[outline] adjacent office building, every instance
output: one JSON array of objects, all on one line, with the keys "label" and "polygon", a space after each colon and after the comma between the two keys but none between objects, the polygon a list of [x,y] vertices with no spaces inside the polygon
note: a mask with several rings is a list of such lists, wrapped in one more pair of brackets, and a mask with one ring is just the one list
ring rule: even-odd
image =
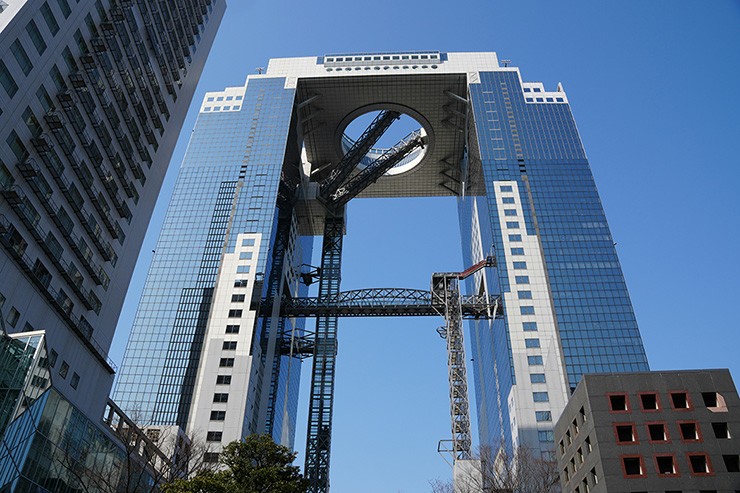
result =
[{"label": "adjacent office building", "polygon": [[[555,451],[553,426],[584,372],[647,371],[648,366],[615,248],[566,94],[560,85],[551,88],[522,78],[519,69],[501,64],[494,53],[421,52],[363,53],[271,60],[265,73],[250,75],[245,85],[206,94],[158,242],[114,396],[124,409],[138,409],[155,422],[201,430],[210,442],[221,445],[249,433],[271,433],[276,440],[292,446],[301,363],[290,342],[303,336],[302,319],[280,317],[280,298],[304,295],[301,264],[310,263],[314,235],[324,235],[326,294],[337,291],[346,197],[457,197],[466,266],[493,254],[498,267],[480,272],[467,281],[469,292],[501,296],[506,315],[493,321],[479,320],[468,327],[481,444],[529,445],[549,454]],[[335,324],[328,322],[314,358],[314,385],[310,403],[308,456],[314,437],[328,453],[330,426]],[[409,115],[420,129],[391,149],[368,147],[355,167],[343,168],[352,149],[368,137],[345,135],[345,128],[359,116],[378,111]],[[379,176],[374,166],[399,150],[413,147],[402,160]],[[349,222],[346,233],[363,225]],[[409,144],[420,139],[424,147]],[[313,421],[314,412],[325,420]]]},{"label": "adjacent office building", "polygon": [[[100,425],[116,369],[107,354],[140,247],[175,144],[226,5],[224,0],[89,0],[7,0],[0,3],[0,225],[0,309],[11,340],[6,347],[30,344],[37,362],[50,378],[26,375],[31,382],[45,391],[35,397],[6,404],[17,413],[2,425],[5,433],[0,463],[3,487],[56,489],[66,487],[52,461],[65,437],[66,424],[47,440],[38,426],[50,417],[79,426],[83,422]],[[113,436],[103,426],[94,440]]]},{"label": "adjacent office building", "polygon": [[570,493],[631,492],[732,492],[740,489],[740,444],[735,438],[740,432],[740,402],[737,391],[728,370],[697,370],[590,375],[584,376],[557,423],[555,433],[558,444],[558,461],[562,491]]}]

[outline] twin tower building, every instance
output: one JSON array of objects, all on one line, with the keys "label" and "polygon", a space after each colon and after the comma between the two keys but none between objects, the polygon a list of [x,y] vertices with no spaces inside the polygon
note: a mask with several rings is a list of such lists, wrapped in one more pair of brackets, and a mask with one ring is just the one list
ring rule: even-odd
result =
[{"label": "twin tower building", "polygon": [[[553,427],[583,373],[648,370],[648,365],[610,231],[565,92],[523,80],[518,68],[502,66],[495,53],[419,52],[337,54],[320,57],[273,59],[264,73],[250,75],[245,85],[206,94],[180,172],[151,265],[113,397],[123,409],[135,410],[155,424],[178,425],[190,432],[198,430],[217,448],[250,433],[270,433],[276,441],[293,447],[301,360],[285,341],[304,335],[304,320],[281,315],[280,300],[307,295],[303,264],[310,264],[316,236],[324,237],[323,258],[332,253],[326,241],[339,241],[332,254],[341,256],[342,217],[349,197],[457,197],[465,265],[472,265],[493,254],[497,266],[467,279],[466,291],[502,297],[504,315],[495,319],[470,321],[465,330],[470,346],[480,442],[554,450]],[[321,188],[338,175],[346,156],[366,135],[353,139],[344,133],[350,123],[368,112],[393,112],[411,117],[420,127],[413,135],[423,141],[371,184],[356,185],[387,150],[368,147],[346,182],[327,197]],[[311,410],[330,412],[331,389],[311,395]],[[328,259],[321,274],[333,281],[337,293],[340,261]],[[333,387],[327,368],[314,361],[314,377]],[[309,430],[309,440],[328,433],[330,429]],[[340,222],[339,234],[326,234]]]},{"label": "twin tower building", "polygon": [[[554,449],[553,426],[583,374],[649,369],[615,248],[565,92],[523,80],[518,69],[499,62],[495,53],[400,52],[343,54],[272,60],[264,73],[250,75],[245,85],[206,94],[170,203],[111,400],[105,401],[117,370],[107,353],[139,249],[179,131],[225,7],[223,0],[0,2],[0,46],[11,48],[0,53],[0,308],[2,315],[0,366],[12,391],[0,398],[0,484],[29,490],[74,483],[75,479],[54,465],[74,453],[63,445],[84,436],[85,449],[114,455],[115,431],[125,430],[123,412],[149,426],[178,426],[208,443],[207,461],[217,461],[221,446],[252,433],[268,433],[278,442],[293,447],[302,361],[309,354],[314,376],[310,400],[307,473],[319,487],[328,472],[337,318],[320,316],[312,338],[303,318],[284,313],[284,300],[306,297],[310,281],[319,279],[319,298],[339,294],[346,203],[354,197],[456,197],[466,268],[492,255],[496,265],[466,279],[465,292],[500,298],[504,309],[498,318],[470,320],[466,327],[481,444],[525,445],[548,453]],[[377,148],[376,137],[402,114],[418,122],[418,129],[388,149]],[[353,137],[344,132],[353,121],[369,113],[379,115],[362,135]],[[308,272],[317,236],[323,237],[321,270]]]}]

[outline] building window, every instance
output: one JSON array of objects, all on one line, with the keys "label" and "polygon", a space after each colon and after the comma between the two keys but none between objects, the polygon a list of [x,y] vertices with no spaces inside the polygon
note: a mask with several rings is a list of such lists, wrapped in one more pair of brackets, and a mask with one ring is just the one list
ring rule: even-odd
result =
[{"label": "building window", "polygon": [[506,209],[504,210],[505,216],[517,216],[517,212],[516,209]]},{"label": "building window", "polygon": [[547,392],[533,392],[533,398],[534,402],[549,402],[549,396]]},{"label": "building window", "polygon": [[657,472],[659,477],[674,476],[680,476],[678,468],[676,463],[674,454],[667,454],[663,455],[654,455],[654,459]]},{"label": "building window", "polygon": [[540,442],[554,442],[554,435],[553,431],[549,430],[547,431],[539,431],[538,433],[538,437]]},{"label": "building window", "polygon": [[729,427],[727,422],[713,422],[711,423],[715,437],[715,438],[720,439],[730,439],[731,437]]},{"label": "building window", "polygon": [[634,423],[613,423],[616,440],[619,445],[630,444],[638,444],[639,441]]},{"label": "building window", "polygon": [[703,401],[706,408],[713,412],[728,412],[727,406],[725,400],[722,395],[716,392],[703,392],[702,397]]},{"label": "building window", "polygon": [[225,350],[236,350],[237,346],[237,342],[235,341],[225,341],[224,340],[222,349]]},{"label": "building window", "polygon": [[230,334],[238,334],[239,332],[240,326],[238,325],[227,325],[226,328],[225,333]]},{"label": "building window", "polygon": [[686,453],[687,459],[693,476],[714,476],[714,471],[709,456],[703,452],[698,453]]},{"label": "building window", "polygon": [[225,411],[211,411],[210,418],[211,421],[224,421],[225,419]]},{"label": "building window", "polygon": [[662,409],[658,393],[654,392],[648,393],[638,393],[639,400],[643,411],[648,412],[661,411]]},{"label": "building window", "polygon": [[531,366],[543,365],[543,357],[541,356],[528,356],[528,364]]},{"label": "building window", "polygon": [[511,185],[501,185],[500,187],[500,191],[503,192],[512,192],[513,190]]},{"label": "building window", "polygon": [[2,60],[0,60],[0,82],[11,99],[18,90],[18,86]]},{"label": "building window", "polygon": [[516,285],[517,284],[528,284],[530,283],[529,278],[529,276],[515,276]]},{"label": "building window", "polygon": [[519,227],[519,222],[517,221],[507,221],[506,224],[507,228],[512,229],[518,229]]},{"label": "building window", "polygon": [[636,455],[624,455],[620,456],[623,469],[624,478],[631,478],[646,477],[647,475],[645,471],[644,461],[642,455],[634,454]]},{"label": "building window", "polygon": [[6,142],[9,146],[19,161],[21,162],[25,161],[29,154],[15,130],[12,130],[6,140]]},{"label": "building window", "polygon": [[25,75],[29,74],[33,68],[33,65],[25,50],[17,38],[11,45],[11,50],[18,64],[22,70]]},{"label": "building window", "polygon": [[540,346],[540,340],[537,338],[529,338],[525,339],[525,346],[528,348],[539,348]]},{"label": "building window", "polygon": [[219,453],[213,452],[205,452],[203,458],[204,463],[208,463],[210,464],[217,463],[219,460]]},{"label": "building window", "polygon": [[80,380],[80,376],[75,372],[74,372],[72,377],[70,381],[70,386],[74,389],[76,390],[78,386]]},{"label": "building window", "polygon": [[241,318],[242,316],[242,310],[240,309],[231,309],[233,310],[229,310],[228,315],[229,318]]},{"label": "building window", "polygon": [[66,20],[66,18],[68,18],[71,13],[71,10],[67,1],[68,0],[57,0],[57,2]]},{"label": "building window", "polygon": [[65,361],[63,361],[59,371],[59,375],[60,375],[62,379],[66,379],[66,377],[68,373],[69,368],[69,364]]},{"label": "building window", "polygon": [[520,290],[522,291],[518,291],[518,299],[532,299],[532,292],[528,290]]},{"label": "building window", "polygon": [[523,322],[523,330],[526,331],[536,331],[538,330],[537,323],[535,322]]},{"label": "building window", "polygon": [[536,416],[536,421],[541,422],[551,422],[552,420],[552,416],[551,411],[537,411],[535,412]]},{"label": "building window", "polygon": [[220,442],[222,439],[222,432],[218,431],[211,431],[207,432],[206,440],[209,442]]},{"label": "building window", "polygon": [[669,394],[671,403],[674,410],[678,411],[689,410],[693,410],[693,408],[688,392],[684,391],[670,391]]},{"label": "building window", "polygon": [[607,394],[607,396],[611,413],[626,413],[631,411],[629,399],[626,393],[615,393],[611,394]]},{"label": "building window", "polygon": [[12,327],[16,327],[18,321],[20,317],[20,314],[18,310],[13,306],[10,311],[6,319],[6,322]]},{"label": "building window", "polygon": [[242,244],[242,246],[254,246],[255,244],[255,239],[243,239]]},{"label": "building window", "polygon": [[236,288],[243,288],[247,287],[248,283],[248,281],[246,280],[236,280],[234,286]]},{"label": "building window", "polygon": [[682,442],[702,442],[703,438],[697,421],[677,421],[676,423],[679,429],[681,436]]},{"label": "building window", "polygon": [[53,349],[50,351],[49,360],[49,365],[52,369],[55,365],[58,357],[58,353]]},{"label": "building window", "polygon": [[650,444],[651,443],[670,443],[670,438],[668,432],[667,427],[665,422],[656,422],[654,423],[646,423],[646,427]]},{"label": "building window", "polygon": [[245,294],[233,294],[231,298],[231,302],[244,302],[245,298]]},{"label": "building window", "polygon": [[512,197],[504,197],[503,196],[502,201],[504,204],[513,204],[515,203],[515,199]]},{"label": "building window", "polygon": [[521,234],[513,234],[509,235],[509,241],[512,242],[520,242],[522,241],[522,237]]},{"label": "building window", "polygon": [[527,269],[527,265],[525,261],[516,261],[514,262],[513,263],[513,268],[518,270]]},{"label": "building window", "polygon": [[531,315],[535,314],[534,306],[520,306],[520,314],[523,315]]},{"label": "building window", "polygon": [[727,472],[740,472],[740,455],[723,455],[723,460],[726,466]]},{"label": "building window", "polygon": [[219,366],[222,367],[233,367],[234,365],[234,358],[221,358],[220,361]]},{"label": "building window", "polygon": [[237,267],[237,273],[249,273],[250,269],[250,266],[248,265],[240,265],[238,266]]},{"label": "building window", "polygon": [[240,252],[239,259],[242,260],[252,259],[253,252]]},{"label": "building window", "polygon": [[537,373],[539,374],[530,374],[530,379],[531,383],[546,383],[546,379],[545,374],[541,373]]},{"label": "building window", "polygon": [[39,55],[43,54],[47,47],[39,30],[34,20],[30,20],[26,27],[26,30],[36,49]]},{"label": "building window", "polygon": [[231,382],[231,375],[218,375],[217,377],[216,384],[219,385],[229,385]]},{"label": "building window", "polygon": [[59,30],[59,26],[47,2],[44,2],[40,9],[43,17],[53,37]]},{"label": "building window", "polygon": [[516,248],[511,248],[511,254],[514,255],[524,255],[524,249],[521,247],[514,247]]},{"label": "building window", "polygon": [[213,403],[224,403],[228,402],[228,393],[214,393]]}]

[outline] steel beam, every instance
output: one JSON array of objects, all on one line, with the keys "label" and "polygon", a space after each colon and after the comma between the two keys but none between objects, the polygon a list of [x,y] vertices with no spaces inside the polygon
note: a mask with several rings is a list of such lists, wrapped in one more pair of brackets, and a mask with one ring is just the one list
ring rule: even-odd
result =
[{"label": "steel beam", "polygon": [[[337,317],[332,315],[322,315],[317,320],[313,356],[313,365],[304,474],[309,483],[308,493],[327,493],[329,488],[329,474],[335,369],[335,363],[337,347]],[[322,252],[321,277],[319,283],[319,298],[328,298],[339,293],[341,278],[341,257],[344,226],[344,218],[340,215],[334,217],[326,216]]]}]

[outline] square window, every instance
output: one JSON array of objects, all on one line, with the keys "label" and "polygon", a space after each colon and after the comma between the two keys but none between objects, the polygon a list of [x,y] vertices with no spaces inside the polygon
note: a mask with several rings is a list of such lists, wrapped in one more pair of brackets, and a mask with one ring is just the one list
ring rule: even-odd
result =
[{"label": "square window", "polygon": [[668,455],[654,455],[655,464],[657,473],[659,477],[672,476],[680,476],[676,462],[673,454]]},{"label": "square window", "polygon": [[230,334],[238,334],[239,332],[240,326],[238,325],[227,325],[226,328],[225,333]]},{"label": "square window", "polygon": [[520,306],[520,314],[523,315],[531,315],[535,314],[534,306]]},{"label": "square window", "polygon": [[219,366],[222,367],[233,367],[234,365],[234,358],[222,358],[221,357]]},{"label": "square window", "polygon": [[236,350],[237,348],[237,342],[235,341],[224,341],[222,346],[222,350]]},{"label": "square window", "polygon": [[546,430],[548,431],[539,431],[538,433],[538,437],[540,442],[554,442],[554,432],[550,430]]},{"label": "square window", "polygon": [[551,422],[552,420],[552,416],[551,411],[537,411],[535,412],[536,416],[536,421],[539,422]]},{"label": "square window", "polygon": [[676,423],[679,429],[681,436],[682,442],[702,442],[703,438],[697,421],[677,421]]},{"label": "square window", "polygon": [[528,338],[530,339],[525,339],[525,346],[528,348],[539,348],[540,346],[540,340],[536,338]]},{"label": "square window", "polygon": [[211,411],[210,420],[213,421],[224,421],[225,419],[225,411]]},{"label": "square window", "polygon": [[616,440],[619,445],[630,444],[635,444],[639,443],[639,440],[636,431],[634,423],[613,423]]},{"label": "square window", "polygon": [[659,422],[655,423],[646,423],[646,427],[650,444],[651,443],[670,443],[670,439],[667,427],[665,422]]},{"label": "square window", "polygon": [[547,392],[533,392],[533,398],[534,402],[549,402],[549,396]]},{"label": "square window", "polygon": [[231,375],[217,375],[216,385],[229,385],[231,382]]},{"label": "square window", "polygon": [[506,222],[507,228],[514,229],[518,229],[519,227],[519,222],[517,221],[508,221]]},{"label": "square window", "polygon": [[627,456],[620,456],[622,464],[624,477],[629,478],[646,477],[644,462],[642,455],[631,455]]},{"label": "square window", "polygon": [[669,394],[671,402],[673,409],[677,411],[688,410],[693,410],[693,408],[688,392],[684,391],[670,391]]},{"label": "square window", "polygon": [[523,330],[526,331],[536,331],[538,330],[537,323],[535,322],[523,322]]},{"label": "square window", "polygon": [[638,392],[638,396],[640,401],[641,407],[643,411],[648,412],[660,411],[662,410],[660,402],[659,394],[655,392],[643,393]]},{"label": "square window", "polygon": [[709,456],[705,453],[687,453],[686,456],[693,476],[714,476],[714,471]]},{"label": "square window", "polygon": [[541,356],[528,356],[528,365],[533,366],[539,365],[543,365],[543,357]]},{"label": "square window", "polygon": [[703,401],[706,408],[713,412],[728,412],[727,406],[725,400],[722,395],[716,392],[703,392],[702,397]]},{"label": "square window", "polygon": [[631,411],[630,405],[628,397],[626,393],[616,393],[612,394],[607,394],[608,399],[611,413],[625,413]]},{"label": "square window", "polygon": [[740,472],[740,455],[723,455],[723,459],[727,472]]},{"label": "square window", "polygon": [[214,397],[213,402],[216,403],[224,403],[228,402],[228,393],[214,393]]},{"label": "square window", "polygon": [[229,310],[228,315],[229,318],[240,318],[242,317],[242,313],[243,311],[239,309],[232,309],[234,310]]},{"label": "square window", "polygon": [[218,463],[219,459],[219,453],[215,452],[205,452],[203,456],[203,461],[204,463],[213,464]]},{"label": "square window", "polygon": [[720,439],[730,439],[731,437],[729,427],[727,422],[713,422],[711,423],[715,437],[715,438]]}]

